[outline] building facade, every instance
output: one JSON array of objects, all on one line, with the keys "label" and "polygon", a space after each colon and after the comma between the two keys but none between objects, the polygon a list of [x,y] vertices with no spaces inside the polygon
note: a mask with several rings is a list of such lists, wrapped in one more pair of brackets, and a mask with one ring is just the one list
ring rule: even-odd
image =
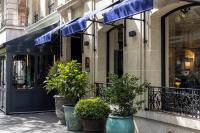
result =
[{"label": "building facade", "polygon": [[[54,56],[54,52],[52,59],[70,60],[75,59],[82,63],[82,68],[89,73],[89,78],[92,83],[107,83],[107,74],[114,73],[120,75],[126,73],[133,74],[141,78],[141,82],[146,80],[152,84],[144,96],[146,100],[143,110],[134,116],[135,125],[137,133],[198,133],[200,130],[200,125],[199,86],[200,83],[199,78],[199,32],[200,4],[191,0],[190,2],[182,0],[154,0],[154,9],[135,15],[132,20],[129,19],[116,21],[113,25],[106,25],[101,23],[103,19],[102,12],[96,14],[92,19],[100,22],[87,21],[88,28],[84,32],[75,34],[68,37],[63,37],[58,40],[59,44],[55,43],[56,41],[51,42],[51,45],[59,45],[60,50],[58,54]],[[18,15],[20,22],[26,26],[25,30],[21,30],[21,27],[16,29],[20,34],[24,33],[28,34],[38,32],[38,31],[54,24],[61,25],[96,10],[116,2],[116,0],[28,0],[25,5],[25,9],[19,8]],[[7,9],[4,4],[0,15],[5,14]],[[49,43],[41,45],[41,47],[49,46]],[[0,20],[6,20],[2,16]],[[57,31],[55,35],[60,36]],[[24,3],[18,5],[24,5]],[[22,11],[26,13],[21,13]]]},{"label": "building facade", "polygon": [[[122,28],[105,25],[101,23],[93,23],[85,32],[88,34],[94,34],[95,38],[89,35],[83,34],[82,49],[82,53],[81,55],[83,68],[89,72],[91,81],[95,83],[106,83],[107,81],[106,77],[110,73],[121,75],[125,73],[133,74],[145,81],[146,80],[151,83],[151,87],[147,92],[144,97],[147,101],[144,106],[144,110],[139,112],[135,117],[136,133],[196,133],[200,131],[199,108],[199,84],[198,77],[199,73],[198,68],[199,56],[198,51],[199,47],[198,40],[199,27],[198,25],[199,11],[200,7],[198,3],[178,0],[154,0],[154,9],[134,16],[135,20],[126,19],[126,31]],[[112,0],[88,1],[69,0],[63,5],[57,8],[57,9],[61,16],[61,21],[64,22],[83,16],[89,12],[115,2]],[[62,58],[66,60],[71,59],[71,47],[78,42],[73,43],[73,37],[63,37],[63,54]],[[101,21],[103,18],[101,13],[95,15],[97,20]],[[121,20],[114,23],[116,25],[123,25],[125,24],[124,20]],[[86,24],[90,25],[91,21]]]}]

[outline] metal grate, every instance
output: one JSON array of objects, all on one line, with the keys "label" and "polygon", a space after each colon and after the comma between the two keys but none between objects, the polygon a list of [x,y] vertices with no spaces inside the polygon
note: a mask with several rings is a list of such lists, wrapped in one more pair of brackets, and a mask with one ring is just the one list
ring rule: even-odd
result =
[{"label": "metal grate", "polygon": [[155,111],[159,111],[171,113],[175,113],[181,115],[198,118],[200,118],[200,89],[194,89],[182,88],[164,87],[149,87],[148,90],[148,110]]}]

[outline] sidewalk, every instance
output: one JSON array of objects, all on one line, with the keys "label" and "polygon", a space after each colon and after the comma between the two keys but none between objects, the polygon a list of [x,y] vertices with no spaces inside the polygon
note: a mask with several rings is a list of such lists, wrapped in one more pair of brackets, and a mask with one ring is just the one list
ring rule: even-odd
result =
[{"label": "sidewalk", "polygon": [[66,126],[62,125],[59,124],[55,114],[54,112],[47,113],[29,114],[11,115],[7,116],[0,112],[0,133],[74,133],[67,131],[67,130]]}]

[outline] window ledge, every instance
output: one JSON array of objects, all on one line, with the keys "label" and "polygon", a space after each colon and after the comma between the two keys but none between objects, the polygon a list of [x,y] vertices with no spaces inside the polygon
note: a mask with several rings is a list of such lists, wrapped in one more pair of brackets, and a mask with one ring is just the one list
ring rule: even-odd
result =
[{"label": "window ledge", "polygon": [[172,124],[174,125],[183,127],[192,129],[196,130],[200,130],[200,119],[194,118],[185,117],[180,115],[170,114],[161,112],[147,111],[141,110],[143,111],[139,111],[135,116],[137,119],[137,117],[140,118],[148,119],[161,122],[163,123]]}]

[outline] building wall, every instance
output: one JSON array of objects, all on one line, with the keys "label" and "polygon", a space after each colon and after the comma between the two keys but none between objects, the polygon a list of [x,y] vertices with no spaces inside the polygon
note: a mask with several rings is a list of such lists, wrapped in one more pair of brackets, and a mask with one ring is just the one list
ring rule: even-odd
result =
[{"label": "building wall", "polygon": [[[11,40],[20,36],[24,34],[23,30],[24,30],[25,23],[24,22],[26,21],[20,21],[24,19],[22,18],[25,14],[25,10],[24,6],[20,6],[18,0],[5,0],[1,2],[2,6],[1,13],[1,18],[0,37],[0,45],[5,42]],[[22,3],[26,2],[22,0]]]}]

